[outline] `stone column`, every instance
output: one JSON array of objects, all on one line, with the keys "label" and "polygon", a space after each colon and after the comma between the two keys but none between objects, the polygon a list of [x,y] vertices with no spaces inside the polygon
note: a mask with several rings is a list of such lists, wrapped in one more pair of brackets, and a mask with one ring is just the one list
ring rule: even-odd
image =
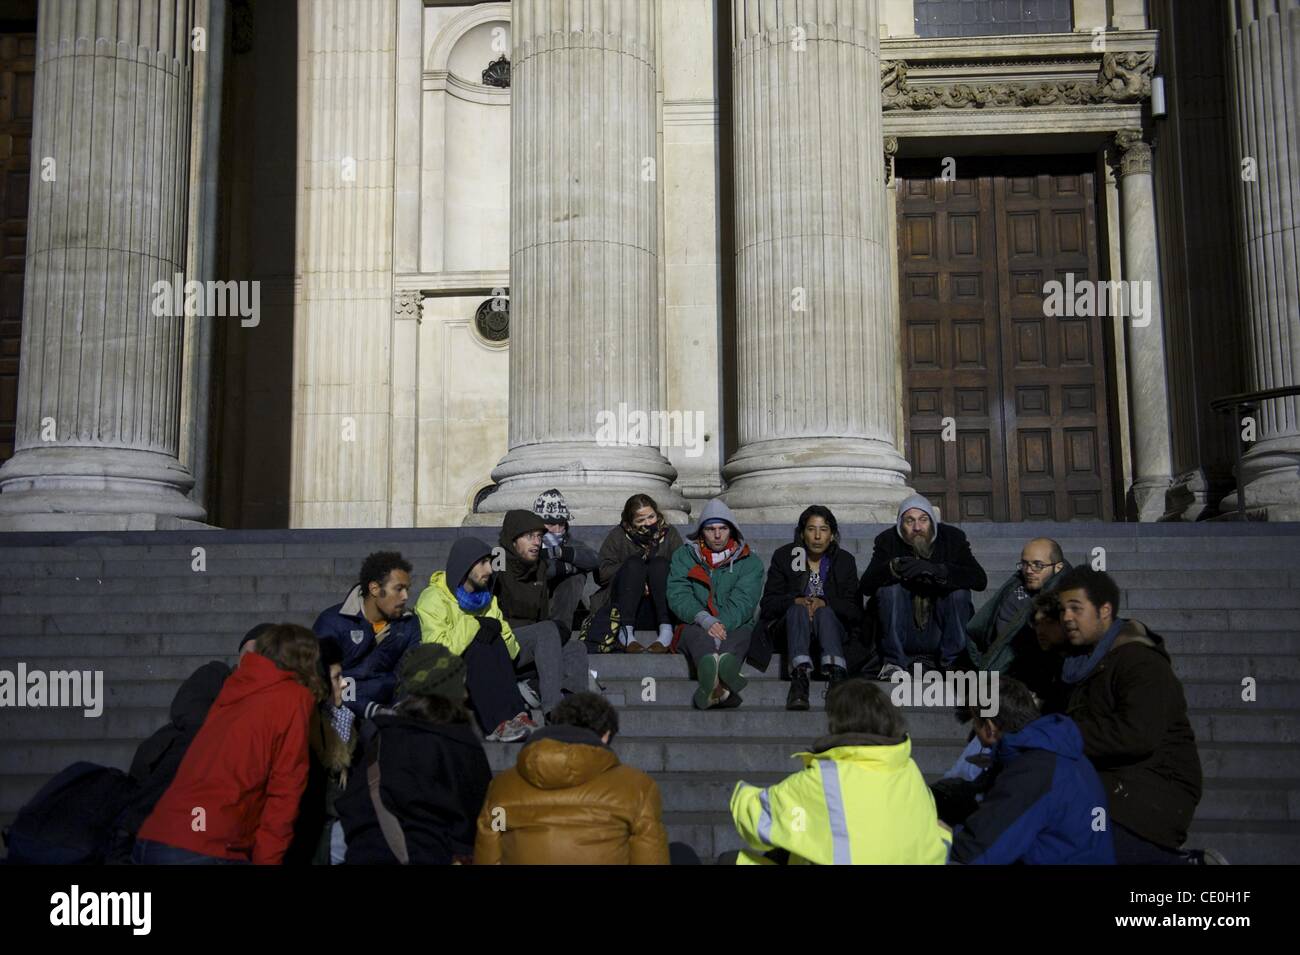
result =
[{"label": "stone column", "polygon": [[0,528],[102,530],[174,527],[204,518],[204,508],[184,497],[194,480],[178,460],[183,310],[159,298],[153,286],[185,271],[192,57],[190,0],[120,0],[111,4],[50,0],[39,5],[31,186],[15,456],[0,471]]},{"label": "stone column", "polygon": [[[612,523],[629,494],[650,493],[670,520],[684,521],[688,504],[673,487],[676,472],[651,441],[650,429],[636,427],[660,410],[662,359],[659,349],[656,70],[655,36],[658,4],[647,0],[590,0],[581,4],[536,0],[515,0],[512,10],[511,221],[511,324],[508,452],[491,475],[498,486],[466,523],[493,523],[509,508],[530,508],[541,489],[560,487],[579,522]],[[701,381],[700,389],[717,388],[714,382]]]},{"label": "stone column", "polygon": [[834,507],[840,520],[893,522],[910,469],[898,450],[898,326],[889,301],[891,285],[881,108],[877,4],[733,0],[733,46],[738,308],[739,449],[723,470],[731,483],[725,498],[747,520],[788,522],[813,500]]},{"label": "stone column", "polygon": [[1166,514],[1166,494],[1172,483],[1172,458],[1167,375],[1152,168],[1152,152],[1140,129],[1122,130],[1116,136],[1119,160],[1124,280],[1141,283],[1141,300],[1147,305],[1147,314],[1140,316],[1129,314],[1125,320],[1132,433],[1134,478],[1129,505],[1132,515],[1141,521],[1157,521]]},{"label": "stone column", "polygon": [[397,4],[391,0],[299,0],[298,175],[296,209],[298,284],[294,307],[292,475],[289,518],[292,527],[385,527],[393,521],[394,483],[411,482],[411,472],[392,474],[394,443],[403,441],[401,423],[394,435],[394,410],[406,416],[393,391],[394,304],[392,295]]},{"label": "stone column", "polygon": [[[1295,121],[1300,112],[1300,0],[1233,0],[1229,5],[1231,99],[1241,180],[1235,187],[1240,224],[1239,235],[1245,291],[1248,384],[1251,391],[1300,385],[1300,254],[1297,241],[1297,222],[1300,217],[1300,134]],[[1265,401],[1257,412],[1258,439],[1247,451],[1238,480],[1245,488],[1248,508],[1265,508],[1269,520],[1300,520],[1300,398]],[[1235,493],[1220,504],[1228,512],[1237,506]]]}]

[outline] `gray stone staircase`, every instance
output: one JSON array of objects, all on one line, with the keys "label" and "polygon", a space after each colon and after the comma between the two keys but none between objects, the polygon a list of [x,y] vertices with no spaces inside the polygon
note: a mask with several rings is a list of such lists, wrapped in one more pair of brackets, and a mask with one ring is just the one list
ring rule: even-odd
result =
[{"label": "gray stone staircase", "polygon": [[[0,824],[5,824],[46,778],[77,758],[126,768],[138,742],[167,720],[167,706],[180,681],[208,658],[232,658],[239,635],[261,619],[310,624],[319,610],[343,598],[366,552],[398,548],[415,564],[417,591],[442,563],[458,528],[408,530],[222,531],[0,535],[0,669],[102,669],[106,699],[102,716],[88,719],[78,710],[0,709]],[[1164,636],[1186,688],[1207,782],[1189,843],[1216,846],[1234,862],[1295,863],[1300,854],[1300,524],[1187,524],[971,525],[965,528],[993,586],[1010,573],[1025,538],[1055,536],[1076,564],[1104,548],[1107,567],[1124,587],[1122,614],[1139,619]],[[698,713],[688,707],[692,689],[681,657],[608,655],[588,658],[607,694],[621,706],[622,732],[615,745],[622,759],[659,780],[671,838],[690,843],[706,858],[740,845],[726,809],[736,779],[770,784],[797,767],[794,754],[825,731],[820,685],[814,684],[813,711],[787,714],[775,661],[766,675],[748,671],[752,681],[739,710]],[[940,775],[955,759],[966,737],[948,710],[910,708],[906,713],[917,763],[929,779]],[[764,560],[791,533],[786,526],[748,527],[749,542]],[[864,567],[877,526],[847,525],[841,533]],[[487,744],[495,771],[512,764],[519,745]],[[1242,680],[1257,680],[1256,702],[1242,701]],[[595,544],[604,530],[578,528],[574,533]],[[204,547],[205,571],[194,571],[193,547]]]}]

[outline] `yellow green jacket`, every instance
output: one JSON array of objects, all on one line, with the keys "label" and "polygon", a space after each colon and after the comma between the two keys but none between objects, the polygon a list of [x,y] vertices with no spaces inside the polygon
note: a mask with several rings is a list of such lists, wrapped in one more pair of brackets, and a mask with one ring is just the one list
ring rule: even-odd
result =
[{"label": "yellow green jacket", "polygon": [[429,583],[416,602],[415,609],[420,625],[422,642],[442,644],[458,656],[463,654],[478,633],[478,618],[487,617],[500,621],[503,640],[512,659],[516,658],[520,649],[512,630],[504,618],[494,596],[486,609],[474,615],[462,609],[447,586],[445,572],[439,571],[432,575]]},{"label": "yellow green jacket", "polygon": [[739,781],[731,797],[731,810],[738,833],[757,853],[740,853],[739,864],[764,863],[760,854],[779,847],[790,852],[790,864],[946,864],[952,834],[940,824],[932,795],[912,757],[910,739],[895,743],[868,736],[846,734],[819,741],[814,751],[795,754],[804,762],[804,769],[765,789]]}]

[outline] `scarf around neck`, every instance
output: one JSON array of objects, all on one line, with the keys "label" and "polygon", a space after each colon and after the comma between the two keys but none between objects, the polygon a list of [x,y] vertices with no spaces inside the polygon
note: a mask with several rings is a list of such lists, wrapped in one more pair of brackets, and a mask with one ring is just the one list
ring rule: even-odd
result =
[{"label": "scarf around neck", "polygon": [[463,585],[458,585],[454,591],[454,595],[461,609],[469,613],[475,613],[482,610],[488,606],[492,599],[491,590],[487,589],[470,592],[465,590]]},{"label": "scarf around neck", "polygon": [[1064,662],[1061,675],[1064,682],[1072,685],[1080,683],[1090,675],[1113,646],[1120,631],[1126,622],[1122,619],[1116,619],[1090,653],[1069,657]]}]

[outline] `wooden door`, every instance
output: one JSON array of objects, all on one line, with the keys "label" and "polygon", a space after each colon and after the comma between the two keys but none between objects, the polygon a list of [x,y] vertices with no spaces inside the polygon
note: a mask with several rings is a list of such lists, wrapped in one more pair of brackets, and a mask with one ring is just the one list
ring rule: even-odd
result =
[{"label": "wooden door", "polygon": [[898,186],[899,255],[906,439],[913,486],[937,505],[946,519],[959,521],[1114,520],[1103,318],[1056,318],[1044,314],[1045,283],[1073,274],[1075,283],[1098,278],[1094,176],[1081,169],[1012,175],[976,174],[955,179],[902,178]]}]

